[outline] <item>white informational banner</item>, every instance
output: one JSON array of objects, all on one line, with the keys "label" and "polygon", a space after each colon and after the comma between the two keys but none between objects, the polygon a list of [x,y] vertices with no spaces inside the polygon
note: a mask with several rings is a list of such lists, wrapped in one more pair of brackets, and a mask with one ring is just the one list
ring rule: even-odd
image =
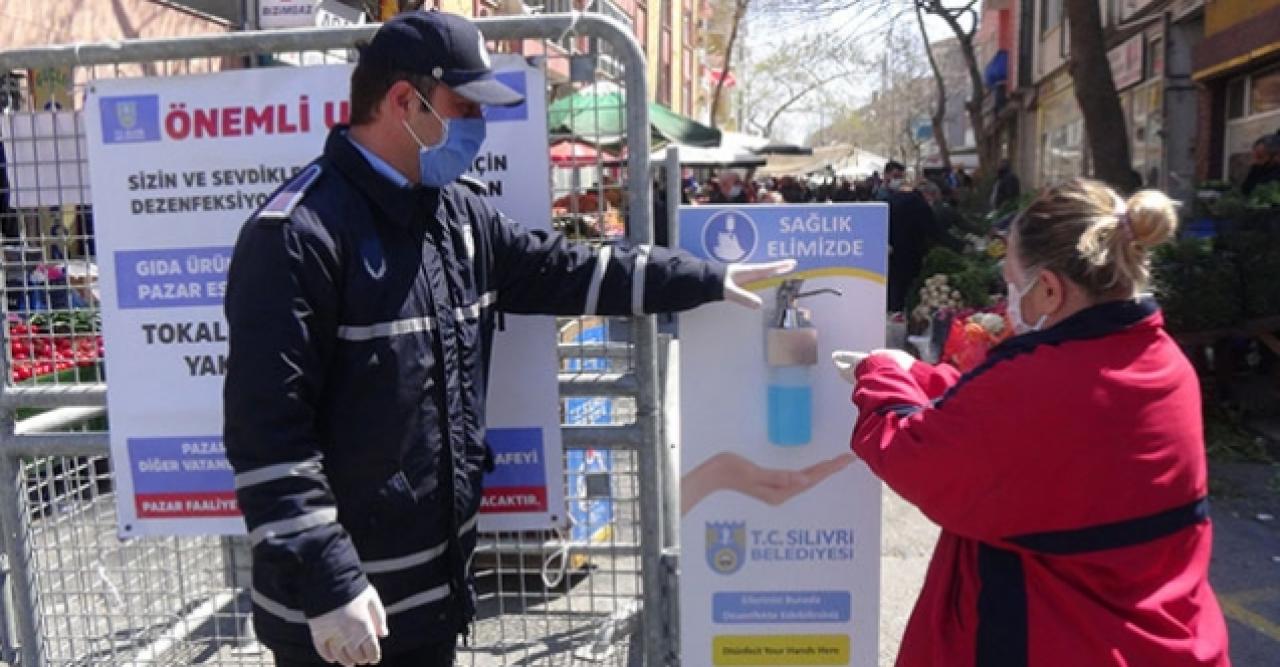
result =
[{"label": "white informational banner", "polygon": [[694,254],[730,262],[757,262],[796,258],[799,266],[787,279],[803,280],[798,291],[840,290],[803,297],[797,303],[810,312],[812,329],[786,329],[783,335],[816,342],[816,357],[792,366],[769,366],[766,351],[769,328],[783,321],[775,306],[780,279],[759,285],[766,306],[760,312],[725,303],[704,307],[680,317],[681,578],[680,603],[682,662],[687,665],[873,665],[877,663],[881,484],[849,451],[856,414],[849,387],[832,366],[829,355],[836,349],[869,350],[884,346],[887,261],[887,206],[878,204],[800,206],[699,206],[681,208],[679,244]]},{"label": "white informational banner", "polygon": [[[255,69],[186,77],[99,80],[88,92],[86,126],[100,268],[109,412],[121,535],[234,534],[245,530],[234,496],[233,472],[225,460],[222,439],[222,390],[226,359],[226,325],[221,306],[234,241],[245,220],[271,193],[321,152],[330,126],[346,120],[350,64],[323,67]],[[500,464],[516,466],[494,473],[498,480],[485,503],[500,514],[484,522],[542,530],[564,522],[554,323],[548,318],[512,318],[496,343],[489,418]],[[493,111],[480,160],[491,200],[500,208],[535,215],[521,221],[533,228],[550,228],[543,74],[516,57],[495,60],[501,78],[530,93],[527,106]],[[252,103],[229,102],[227,90]]]},{"label": "white informational banner", "polygon": [[10,183],[10,205],[16,208],[52,207],[85,204],[88,197],[88,169],[81,113],[77,111],[42,111],[38,112],[17,112],[0,114],[0,139],[4,144],[4,160]]},{"label": "white informational banner", "polygon": [[259,29],[274,29],[304,27],[314,26],[317,22],[316,11],[318,0],[258,0],[258,7]]}]

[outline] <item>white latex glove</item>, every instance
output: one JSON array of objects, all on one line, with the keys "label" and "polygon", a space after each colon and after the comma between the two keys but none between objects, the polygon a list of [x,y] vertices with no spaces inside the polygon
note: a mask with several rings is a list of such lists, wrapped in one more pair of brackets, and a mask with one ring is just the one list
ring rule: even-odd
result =
[{"label": "white latex glove", "polygon": [[375,589],[368,585],[360,594],[343,606],[307,621],[309,626],[314,647],[324,661],[349,666],[379,664],[381,657],[379,638],[388,635],[385,610]]},{"label": "white latex glove", "polygon": [[860,363],[870,356],[886,356],[893,360],[905,371],[909,372],[916,360],[911,355],[904,351],[895,349],[878,349],[868,353],[843,350],[837,350],[832,353],[832,361],[841,377],[851,384],[856,384],[856,370]]},{"label": "white latex glove", "polygon": [[758,309],[762,307],[762,300],[760,296],[744,288],[745,285],[764,280],[789,273],[795,269],[797,264],[795,259],[788,259],[775,262],[752,264],[741,263],[728,265],[725,278],[724,289],[724,297],[726,301],[730,301],[751,309]]},{"label": "white latex glove", "polygon": [[832,361],[841,377],[850,384],[856,384],[856,370],[859,364],[869,356],[869,353],[844,350],[836,350],[831,354]]}]

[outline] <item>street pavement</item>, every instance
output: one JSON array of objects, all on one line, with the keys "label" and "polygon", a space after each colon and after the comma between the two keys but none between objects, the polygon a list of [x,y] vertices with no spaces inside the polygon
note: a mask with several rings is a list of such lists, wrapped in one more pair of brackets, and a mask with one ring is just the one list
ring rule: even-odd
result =
[{"label": "street pavement", "polygon": [[[1212,465],[1213,517],[1215,533],[1214,552],[1210,577],[1228,622],[1233,667],[1280,667],[1280,466],[1260,464]],[[882,581],[880,636],[880,666],[891,667],[907,620],[922,582],[938,529],[916,509],[886,488],[883,495]]]}]

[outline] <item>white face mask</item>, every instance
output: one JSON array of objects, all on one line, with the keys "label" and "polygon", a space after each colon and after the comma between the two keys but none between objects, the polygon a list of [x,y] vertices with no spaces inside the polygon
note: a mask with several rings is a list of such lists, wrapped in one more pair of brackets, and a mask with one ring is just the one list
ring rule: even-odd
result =
[{"label": "white face mask", "polygon": [[1022,300],[1034,287],[1039,279],[1038,275],[1028,283],[1025,288],[1020,289],[1012,282],[1007,283],[1008,300],[1007,305],[1007,312],[1013,326],[1015,335],[1020,335],[1041,330],[1048,318],[1048,314],[1044,314],[1033,324],[1028,324],[1023,320],[1021,304]]}]

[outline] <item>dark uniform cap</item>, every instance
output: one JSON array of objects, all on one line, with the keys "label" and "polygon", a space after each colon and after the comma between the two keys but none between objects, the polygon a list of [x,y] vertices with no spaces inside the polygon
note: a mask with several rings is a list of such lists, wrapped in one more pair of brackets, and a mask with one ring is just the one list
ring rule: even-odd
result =
[{"label": "dark uniform cap", "polygon": [[383,24],[368,44],[360,48],[360,61],[378,65],[394,71],[403,71],[430,76],[444,83],[461,96],[483,105],[494,106],[515,106],[525,101],[522,95],[495,79],[483,35],[471,21],[464,17],[432,9],[402,13]]}]

